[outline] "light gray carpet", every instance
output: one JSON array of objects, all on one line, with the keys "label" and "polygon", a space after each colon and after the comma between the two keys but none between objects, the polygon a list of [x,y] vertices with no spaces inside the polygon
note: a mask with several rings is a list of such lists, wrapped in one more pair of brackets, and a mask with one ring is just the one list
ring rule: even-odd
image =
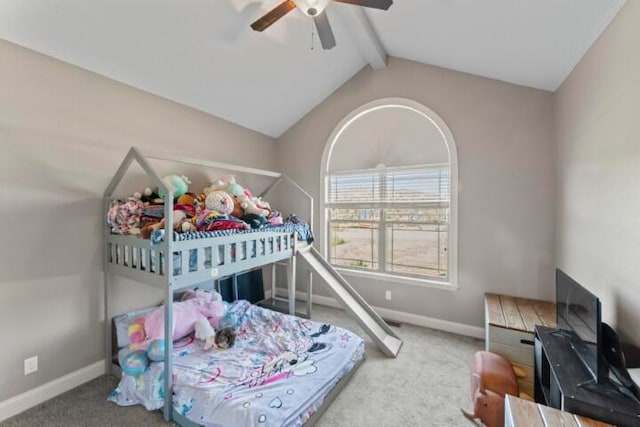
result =
[{"label": "light gray carpet", "polygon": [[[312,319],[331,323],[348,328],[366,339],[366,360],[348,385],[334,401],[317,424],[318,427],[353,426],[472,426],[461,414],[459,407],[470,408],[469,383],[471,358],[474,352],[483,348],[483,341],[404,324],[396,330],[405,343],[397,359],[389,359],[380,353],[358,325],[343,311],[315,305]],[[117,386],[117,379],[107,376],[103,376],[1,423],[0,427],[53,426],[166,426],[159,411],[148,412],[140,406],[124,408],[106,401],[107,395]]]}]

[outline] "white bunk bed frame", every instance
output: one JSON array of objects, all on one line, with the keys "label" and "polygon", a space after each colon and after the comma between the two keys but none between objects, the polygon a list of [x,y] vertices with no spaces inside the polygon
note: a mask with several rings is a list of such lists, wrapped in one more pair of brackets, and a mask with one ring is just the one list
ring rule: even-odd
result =
[{"label": "white bunk bed frame", "polygon": [[[271,231],[233,234],[228,236],[179,241],[173,241],[173,231],[167,231],[162,242],[152,245],[150,240],[132,236],[112,234],[107,223],[104,219],[104,294],[106,373],[119,374],[119,368],[112,363],[112,327],[110,310],[111,296],[111,275],[123,276],[132,280],[164,289],[165,325],[165,363],[164,388],[165,392],[163,414],[165,421],[173,420],[184,426],[195,426],[195,424],[173,410],[172,375],[173,368],[171,326],[173,322],[172,302],[174,293],[190,287],[199,286],[230,276],[233,281],[234,296],[237,300],[237,274],[261,266],[272,265],[272,279],[275,275],[274,263],[286,262],[287,272],[289,314],[295,314],[295,292],[297,237],[295,232],[279,232]],[[165,192],[164,216],[166,224],[173,224],[174,195],[148,161],[154,159],[269,177],[275,180],[262,194],[266,194],[281,183],[286,181],[307,198],[309,205],[309,222],[313,225],[313,198],[291,179],[282,173],[204,160],[181,157],[166,157],[143,152],[132,146],[104,192],[103,214],[105,219],[116,188],[133,162],[137,162],[154,184]],[[174,274],[173,253],[178,253],[181,258],[178,274]],[[328,401],[341,390],[349,378],[343,378],[330,395]],[[197,262],[194,270],[190,265],[189,258],[192,251],[196,251]],[[315,422],[316,416],[311,421]]]}]

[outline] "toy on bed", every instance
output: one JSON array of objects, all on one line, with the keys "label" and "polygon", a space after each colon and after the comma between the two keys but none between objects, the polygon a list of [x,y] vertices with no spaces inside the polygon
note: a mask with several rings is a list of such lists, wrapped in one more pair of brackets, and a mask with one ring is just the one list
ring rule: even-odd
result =
[{"label": "toy on bed", "polygon": [[211,325],[209,321],[205,319],[198,319],[195,324],[195,338],[204,341],[203,349],[208,350],[214,348],[226,349],[231,347],[235,344],[236,335],[235,331],[230,326],[226,326],[216,331]]},{"label": "toy on bed", "polygon": [[230,175],[217,180],[209,187],[204,190],[211,189],[224,191],[235,199],[236,205],[233,212],[233,216],[241,219],[255,229],[260,228],[268,224],[281,225],[283,222],[279,212],[271,209],[269,203],[253,196],[250,190],[237,183],[235,176]]},{"label": "toy on bed", "polygon": [[235,176],[230,175],[219,179],[212,183],[210,188],[213,190],[220,190],[225,192],[238,201],[245,214],[250,213],[262,215],[262,211],[255,211],[255,206],[246,203],[246,198],[247,198],[244,187],[237,183]]},{"label": "toy on bed", "polygon": [[[208,292],[200,290],[185,292],[184,300],[173,302],[173,324],[172,339],[176,340],[184,337],[194,332],[196,320],[205,319],[215,328],[225,313],[225,308],[220,295],[216,292]],[[142,317],[136,320],[129,326],[128,333],[131,350],[147,349],[153,340],[164,338],[164,315],[165,307],[160,305]]]},{"label": "toy on bed", "polygon": [[[181,176],[175,175],[168,175],[162,178],[162,180],[165,185],[169,190],[173,192],[174,197],[179,197],[188,192],[188,185],[192,183],[186,176],[182,175]],[[163,189],[159,189],[158,194],[163,200],[166,198],[167,194]]]},{"label": "toy on bed", "polygon": [[[208,292],[199,290],[185,292],[182,301],[173,302],[173,323],[172,340],[178,340],[195,332],[198,339],[204,324],[207,324],[212,336],[205,340],[205,350],[214,346],[227,348],[233,345],[235,334],[232,329],[223,333],[227,327],[214,332],[227,311],[218,292]],[[147,369],[150,361],[162,361],[164,357],[165,346],[164,333],[164,315],[165,309],[162,304],[134,321],[128,328],[129,352],[120,361],[123,372],[130,375],[139,375]],[[234,336],[229,343],[229,338],[223,334],[230,334]]]},{"label": "toy on bed", "polygon": [[[177,232],[182,233],[193,231],[197,231],[196,222],[196,217],[201,213],[202,209],[198,196],[193,193],[187,192],[176,198],[173,214],[173,230]],[[143,212],[148,216],[155,216],[154,220],[148,220],[141,230],[141,237],[146,238],[150,238],[153,233],[165,229],[164,210],[163,205],[146,206]]]},{"label": "toy on bed", "polygon": [[110,205],[107,215],[107,221],[112,233],[119,234],[129,234],[136,235],[140,233],[140,221],[144,205],[141,200],[134,197],[129,197],[126,201],[118,200],[113,200]]},{"label": "toy on bed", "polygon": [[261,199],[261,197],[254,197],[248,188],[244,190],[246,195],[258,209],[265,210],[267,211],[267,214],[263,216],[265,223],[276,225],[283,225],[283,220],[280,212],[276,210],[272,209],[269,203]]},{"label": "toy on bed", "polygon": [[[253,195],[250,190],[237,183],[235,176],[231,175],[217,180],[198,194],[188,191],[190,182],[186,176],[167,175],[162,180],[175,195],[172,228],[176,233],[199,232],[208,232],[220,230],[240,230],[259,229],[269,225],[283,225],[283,220],[279,212],[271,208],[269,203]],[[155,191],[148,187],[141,192],[137,192],[125,202],[113,201],[108,213],[108,223],[113,233],[139,235],[143,238],[152,240],[152,244],[162,242],[166,227],[164,213],[165,192],[159,190]]]},{"label": "toy on bed", "polygon": [[[173,214],[173,230],[179,232],[196,231],[196,227],[192,222],[186,210],[182,210],[174,209]],[[161,218],[159,221],[145,225],[140,231],[141,237],[148,239],[156,231],[165,229],[165,218]]]}]

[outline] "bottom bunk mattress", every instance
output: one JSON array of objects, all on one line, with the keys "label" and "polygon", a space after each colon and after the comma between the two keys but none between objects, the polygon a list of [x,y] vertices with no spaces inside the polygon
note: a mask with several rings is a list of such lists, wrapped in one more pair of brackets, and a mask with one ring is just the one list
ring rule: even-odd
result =
[{"label": "bottom bunk mattress", "polygon": [[[325,398],[343,376],[349,373],[364,357],[364,343],[360,337],[342,328],[276,312],[250,304],[246,301],[237,301],[229,305],[226,315],[227,324],[232,325],[237,334],[234,346],[228,349],[203,350],[203,342],[189,336],[174,343],[173,394],[173,410],[196,424],[213,427],[258,425],[273,426],[300,426],[320,408]],[[109,396],[109,400],[123,406],[141,404],[150,410],[162,408],[164,403],[164,362],[152,363],[143,374],[132,376],[124,374],[119,385]]]}]

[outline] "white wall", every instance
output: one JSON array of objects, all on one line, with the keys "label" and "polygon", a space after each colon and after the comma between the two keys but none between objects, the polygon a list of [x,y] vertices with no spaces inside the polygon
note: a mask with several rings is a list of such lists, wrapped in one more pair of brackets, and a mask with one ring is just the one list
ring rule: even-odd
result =
[{"label": "white wall", "polygon": [[[483,324],[483,293],[498,292],[545,299],[553,299],[554,237],[554,151],[552,141],[552,93],[546,92],[390,57],[387,68],[379,71],[364,69],[285,133],[278,141],[282,169],[312,194],[319,202],[321,191],[320,168],[323,151],[330,134],[342,119],[361,105],[380,98],[397,97],[412,99],[435,111],[447,124],[455,138],[458,149],[460,187],[459,208],[459,291],[439,290],[352,277],[347,278],[372,305],[420,315],[478,326]],[[383,292],[388,289],[393,290],[393,301],[385,301]],[[322,239],[320,225],[317,221],[314,225],[318,239]],[[317,288],[319,294],[326,294],[326,289]],[[315,218],[319,218],[319,213],[316,202]]]},{"label": "white wall", "polygon": [[[0,217],[4,218],[0,254],[0,337],[3,349],[0,353],[0,401],[84,367],[103,358],[101,246],[101,195],[130,145],[157,150],[276,170],[275,144],[272,139],[208,115],[146,93],[0,40],[0,183]],[[159,297],[146,286],[120,281],[116,284],[116,311],[142,305],[141,300]],[[39,355],[39,372],[23,376],[23,358]],[[182,166],[167,166],[181,172]]]},{"label": "white wall", "polygon": [[558,266],[599,296],[603,304],[603,319],[616,326],[621,334],[640,345],[640,213],[640,56],[638,52],[640,37],[640,1],[628,1],[606,30],[596,42],[557,92],[555,103],[556,135],[558,148],[557,259]]}]

